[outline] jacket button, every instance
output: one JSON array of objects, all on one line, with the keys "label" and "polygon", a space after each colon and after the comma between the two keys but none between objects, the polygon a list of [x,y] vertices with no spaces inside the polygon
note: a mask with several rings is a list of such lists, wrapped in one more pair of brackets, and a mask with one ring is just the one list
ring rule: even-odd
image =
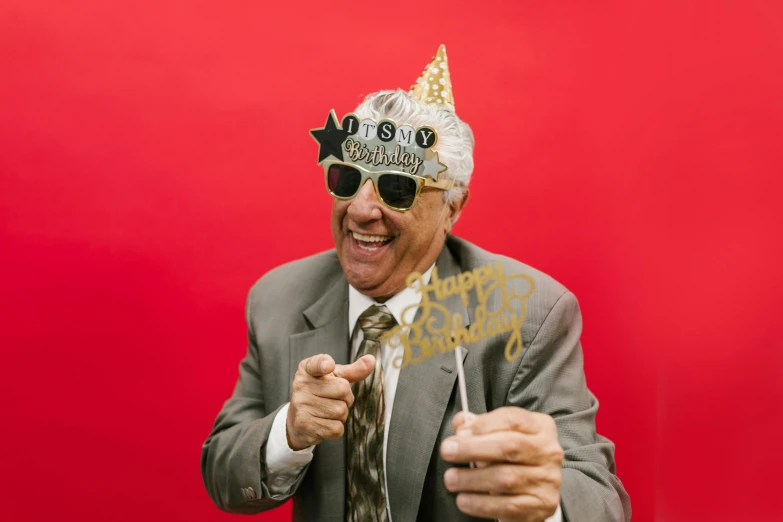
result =
[{"label": "jacket button", "polygon": [[242,488],[243,498],[244,496],[245,501],[249,501],[254,500],[257,498],[255,490],[251,487],[246,487],[248,488]]}]

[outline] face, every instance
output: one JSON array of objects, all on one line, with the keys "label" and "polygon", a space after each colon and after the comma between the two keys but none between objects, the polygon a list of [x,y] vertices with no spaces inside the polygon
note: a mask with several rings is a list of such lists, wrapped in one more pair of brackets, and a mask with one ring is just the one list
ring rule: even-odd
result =
[{"label": "face", "polygon": [[360,292],[382,302],[405,288],[405,279],[412,272],[424,272],[435,262],[443,246],[447,234],[467,199],[467,195],[459,202],[449,205],[443,201],[443,191],[425,187],[419,195],[413,208],[407,212],[400,212],[389,209],[378,201],[372,182],[369,178],[353,200],[333,200],[331,224],[337,253],[348,282]]}]

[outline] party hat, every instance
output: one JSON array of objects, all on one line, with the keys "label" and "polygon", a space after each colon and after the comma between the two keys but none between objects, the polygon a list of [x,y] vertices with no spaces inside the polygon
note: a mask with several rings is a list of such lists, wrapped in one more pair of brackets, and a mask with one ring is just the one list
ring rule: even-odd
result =
[{"label": "party hat", "polygon": [[411,98],[422,103],[441,106],[452,111],[454,110],[454,102],[445,46],[441,44],[436,54],[416,82],[411,88],[409,92]]}]

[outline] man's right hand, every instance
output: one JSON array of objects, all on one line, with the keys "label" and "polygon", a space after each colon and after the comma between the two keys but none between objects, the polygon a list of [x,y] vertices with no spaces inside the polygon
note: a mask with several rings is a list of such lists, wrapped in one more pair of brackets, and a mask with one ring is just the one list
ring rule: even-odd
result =
[{"label": "man's right hand", "polygon": [[323,353],[301,361],[293,381],[291,398],[286,423],[287,439],[289,447],[296,451],[321,443],[324,439],[338,439],[344,434],[344,424],[348,417],[349,409],[354,402],[354,398],[350,384],[365,379],[373,372],[376,362],[372,355],[366,355],[349,365],[337,365],[331,356]]}]

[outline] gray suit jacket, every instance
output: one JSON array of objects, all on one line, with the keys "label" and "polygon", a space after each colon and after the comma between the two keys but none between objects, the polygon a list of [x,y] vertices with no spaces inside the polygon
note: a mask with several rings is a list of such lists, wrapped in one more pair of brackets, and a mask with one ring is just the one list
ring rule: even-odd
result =
[{"label": "gray suit jacket", "polygon": [[[527,273],[535,282],[522,332],[524,349],[522,356],[509,363],[503,353],[508,334],[470,344],[464,360],[470,409],[477,414],[508,405],[548,414],[555,418],[560,442],[565,451],[561,499],[564,518],[570,522],[631,521],[630,500],[615,472],[613,443],[596,434],[594,420],[599,403],[586,387],[580,341],[582,322],[577,300],[567,289],[547,275],[514,260],[487,252],[451,235],[436,263],[441,278],[501,260],[506,274]],[[248,350],[239,367],[239,376],[232,397],[226,401],[202,449],[201,470],[208,493],[219,508],[234,513],[256,513],[276,507],[288,499],[271,496],[266,483],[265,447],[275,414],[290,398],[292,380],[301,359],[327,352],[340,364],[349,363],[348,286],[334,250],[276,268],[260,279],[250,291],[247,302]],[[453,352],[438,353],[420,363],[404,367],[400,374],[389,430],[386,469],[392,521],[476,521],[456,508],[455,495],[445,489],[442,478],[449,465],[440,458],[438,449],[443,438],[452,435],[451,419],[460,409]],[[293,492],[293,518],[297,521],[345,521],[345,437],[337,441],[327,440],[315,448],[313,460],[299,478]],[[470,324],[477,303],[472,300],[466,308],[458,295],[445,301],[450,311],[462,313],[464,324]]]}]

